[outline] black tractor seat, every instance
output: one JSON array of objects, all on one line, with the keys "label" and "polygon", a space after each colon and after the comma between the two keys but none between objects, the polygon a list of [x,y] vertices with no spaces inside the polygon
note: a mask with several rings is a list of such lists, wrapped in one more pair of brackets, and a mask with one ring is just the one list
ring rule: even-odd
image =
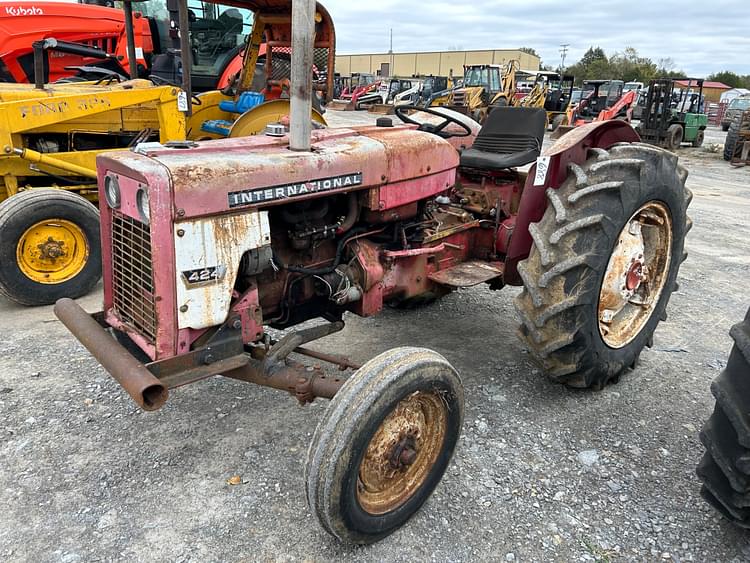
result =
[{"label": "black tractor seat", "polygon": [[539,108],[498,107],[492,110],[471,148],[464,150],[461,154],[460,167],[494,171],[499,171],[524,165],[534,161],[540,156],[546,125],[546,112]]}]

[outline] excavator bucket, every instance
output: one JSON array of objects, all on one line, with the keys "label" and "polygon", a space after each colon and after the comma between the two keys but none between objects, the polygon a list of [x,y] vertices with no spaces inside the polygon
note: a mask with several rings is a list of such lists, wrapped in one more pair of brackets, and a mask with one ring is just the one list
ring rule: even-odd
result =
[{"label": "excavator bucket", "polygon": [[368,107],[368,112],[370,113],[382,115],[393,115],[395,112],[395,106],[392,104],[373,104]]},{"label": "excavator bucket", "polygon": [[329,102],[326,107],[327,109],[339,111],[355,111],[355,104],[351,100],[339,99],[334,99]]}]

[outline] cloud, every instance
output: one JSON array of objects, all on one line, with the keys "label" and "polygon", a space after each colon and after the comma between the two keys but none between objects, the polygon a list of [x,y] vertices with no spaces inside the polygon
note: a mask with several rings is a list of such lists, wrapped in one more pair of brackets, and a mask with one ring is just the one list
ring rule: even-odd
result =
[{"label": "cloud", "polygon": [[337,29],[337,51],[342,54],[387,52],[389,48],[389,31],[393,28],[395,52],[531,47],[537,50],[546,64],[559,65],[559,44],[570,44],[566,65],[576,62],[590,46],[600,46],[610,55],[631,46],[655,62],[665,58],[673,59],[677,67],[694,76],[701,76],[727,69],[742,74],[750,74],[750,34],[747,27],[750,20],[750,2],[737,0],[714,0],[710,3],[664,0],[657,2],[638,0],[622,3],[576,2],[554,2],[550,0],[507,0],[501,1],[477,0],[465,3],[434,0],[403,2],[392,0],[369,2],[346,0],[322,0],[330,11]]}]

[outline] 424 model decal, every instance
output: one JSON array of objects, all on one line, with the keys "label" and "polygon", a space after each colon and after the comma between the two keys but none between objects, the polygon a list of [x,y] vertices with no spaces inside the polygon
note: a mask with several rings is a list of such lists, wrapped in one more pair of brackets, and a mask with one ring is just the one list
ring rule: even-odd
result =
[{"label": "424 model decal", "polygon": [[226,272],[226,266],[216,266],[214,267],[210,267],[185,271],[181,272],[183,278],[187,286],[190,287],[198,286],[215,282],[223,279]]}]

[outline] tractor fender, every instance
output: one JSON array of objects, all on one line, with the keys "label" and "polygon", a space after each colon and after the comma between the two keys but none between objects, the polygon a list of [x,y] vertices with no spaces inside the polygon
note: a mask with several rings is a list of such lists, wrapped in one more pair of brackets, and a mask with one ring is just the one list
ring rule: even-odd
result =
[{"label": "tractor fender", "polygon": [[535,182],[537,169],[537,164],[532,165],[525,183],[515,227],[506,261],[505,272],[505,282],[510,285],[520,285],[522,281],[517,271],[518,262],[528,257],[533,242],[528,226],[541,220],[547,206],[546,189],[558,189],[567,177],[569,164],[584,164],[590,149],[598,148],[607,149],[617,143],[637,143],[641,139],[629,123],[618,120],[601,122],[595,122],[575,128],[543,152],[542,158],[549,157],[546,175],[543,183]]}]

